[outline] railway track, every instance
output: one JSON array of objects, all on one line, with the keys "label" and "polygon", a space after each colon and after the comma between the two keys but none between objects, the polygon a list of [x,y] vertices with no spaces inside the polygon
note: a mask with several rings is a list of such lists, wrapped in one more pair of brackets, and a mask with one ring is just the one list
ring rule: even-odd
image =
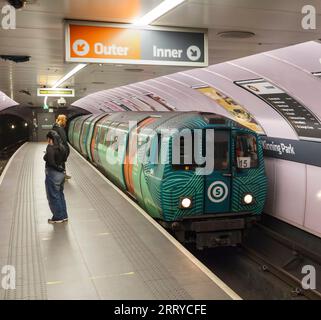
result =
[{"label": "railway track", "polygon": [[[308,299],[317,300],[321,300],[321,284],[316,281],[315,288],[309,289],[304,289],[302,285],[302,278],[305,276],[302,273],[302,267],[306,265],[313,266],[316,271],[316,275],[321,272],[321,256],[317,253],[310,250],[301,244],[285,235],[280,233],[261,223],[258,223],[255,227],[258,231],[255,236],[263,246],[253,245],[254,241],[247,241],[241,245],[244,252],[249,258],[258,263],[264,272],[269,272],[287,284],[292,288],[292,294],[298,296],[304,296]],[[260,239],[257,235],[260,234]]]},{"label": "railway track", "polygon": [[27,141],[26,139],[22,139],[24,140],[19,140],[18,142],[8,146],[0,150],[0,175],[1,175],[6,165],[10,158],[13,154],[21,145]]},{"label": "railway track", "polygon": [[[313,250],[304,245],[299,241],[294,240],[284,232],[279,232],[259,222],[256,226],[251,229],[246,239],[241,246],[233,248],[220,248],[198,252],[194,249],[193,253],[244,299],[263,299],[310,300],[321,300],[321,282],[318,276],[321,272],[321,256],[317,250]],[[302,267],[306,265],[310,265],[314,267],[316,272],[316,278],[315,289],[304,289],[302,285],[302,279],[306,275],[302,273]],[[318,242],[313,245],[321,248]],[[303,231],[301,236],[305,238]],[[320,239],[315,239],[315,241],[321,241]]]},{"label": "railway track", "polygon": [[260,254],[248,247],[242,244],[242,248],[245,254],[251,259],[260,265],[261,269],[265,272],[268,272],[287,284],[292,288],[291,294],[294,296],[304,296],[310,300],[321,300],[321,294],[319,291],[312,289],[303,289],[302,286],[301,279],[295,276],[284,268],[276,265],[277,264],[272,263],[266,258]]}]

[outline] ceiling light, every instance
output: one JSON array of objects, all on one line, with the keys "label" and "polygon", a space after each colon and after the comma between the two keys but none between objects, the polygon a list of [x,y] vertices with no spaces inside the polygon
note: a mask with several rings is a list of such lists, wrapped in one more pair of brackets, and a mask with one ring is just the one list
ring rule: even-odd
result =
[{"label": "ceiling light", "polygon": [[180,4],[186,0],[165,0],[157,6],[142,17],[136,20],[133,24],[137,26],[146,26],[150,24]]},{"label": "ceiling light", "polygon": [[219,32],[217,35],[222,38],[233,38],[240,39],[249,38],[255,36],[255,33],[247,31],[222,31],[224,32]]},{"label": "ceiling light", "polygon": [[[86,64],[78,64],[77,66],[72,69],[72,70],[59,80],[52,86],[52,88],[56,88],[58,87],[66,81],[73,76],[79,71],[88,65]],[[44,105],[47,106],[48,95],[44,99]]]},{"label": "ceiling light", "polygon": [[68,73],[62,78],[55,83],[52,88],[56,88],[58,87],[66,81],[73,76],[79,71],[88,65],[86,64],[79,64],[75,67]]}]

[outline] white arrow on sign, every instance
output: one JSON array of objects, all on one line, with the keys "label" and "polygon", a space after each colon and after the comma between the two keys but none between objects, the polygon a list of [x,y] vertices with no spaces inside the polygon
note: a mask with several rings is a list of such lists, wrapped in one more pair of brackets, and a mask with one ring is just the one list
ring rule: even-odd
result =
[{"label": "white arrow on sign", "polygon": [[194,45],[193,45],[189,47],[188,47],[187,51],[187,55],[188,59],[192,60],[190,61],[195,61],[199,60],[201,56],[201,52],[200,48]]},{"label": "white arrow on sign", "polygon": [[82,39],[79,39],[74,42],[72,47],[74,52],[78,55],[81,56],[87,55],[89,52],[90,48],[89,43]]}]

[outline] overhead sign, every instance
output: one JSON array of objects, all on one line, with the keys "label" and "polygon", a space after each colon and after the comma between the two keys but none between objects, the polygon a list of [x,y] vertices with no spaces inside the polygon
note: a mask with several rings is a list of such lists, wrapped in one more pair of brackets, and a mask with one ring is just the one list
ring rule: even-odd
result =
[{"label": "overhead sign", "polygon": [[38,88],[37,91],[37,96],[41,96],[58,97],[73,97],[75,96],[75,92],[74,89],[64,88]]},{"label": "overhead sign", "polygon": [[151,27],[144,29],[136,27],[132,25],[95,23],[79,21],[67,21],[65,25],[65,35],[66,61],[70,62],[105,63],[134,64],[161,65],[192,66],[203,67],[208,65],[208,52],[207,31],[198,29]]},{"label": "overhead sign", "polygon": [[304,140],[321,141],[321,121],[306,107],[281,89],[273,84],[263,79],[253,79],[255,80],[236,81],[235,83],[254,94],[263,100],[276,110],[291,126],[297,134],[299,138]]}]

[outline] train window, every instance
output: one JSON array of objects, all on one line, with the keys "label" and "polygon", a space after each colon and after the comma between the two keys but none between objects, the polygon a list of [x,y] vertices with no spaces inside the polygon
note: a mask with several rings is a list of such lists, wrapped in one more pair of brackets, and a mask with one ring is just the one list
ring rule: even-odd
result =
[{"label": "train window", "polygon": [[255,136],[251,134],[241,134],[236,137],[236,159],[237,167],[240,168],[254,168],[258,166],[257,144],[257,140]]},{"label": "train window", "polygon": [[194,137],[192,136],[190,140],[189,137],[180,137],[179,146],[179,165],[184,166],[195,166],[194,151],[193,153],[194,147]]},{"label": "train window", "polygon": [[103,126],[101,126],[100,130],[99,143],[101,144],[105,144],[105,137],[107,130],[107,128]]},{"label": "train window", "polygon": [[228,169],[229,163],[229,140],[230,134],[228,131],[224,131],[216,130],[214,136],[214,170],[219,171]]},{"label": "train window", "polygon": [[[193,150],[194,150],[195,141],[194,140],[194,131],[186,131],[185,134],[181,131],[180,136],[174,136],[172,140],[172,160],[171,158],[173,168],[177,170],[189,170],[194,169],[198,166],[196,163]],[[161,147],[161,142],[160,145]]]}]

